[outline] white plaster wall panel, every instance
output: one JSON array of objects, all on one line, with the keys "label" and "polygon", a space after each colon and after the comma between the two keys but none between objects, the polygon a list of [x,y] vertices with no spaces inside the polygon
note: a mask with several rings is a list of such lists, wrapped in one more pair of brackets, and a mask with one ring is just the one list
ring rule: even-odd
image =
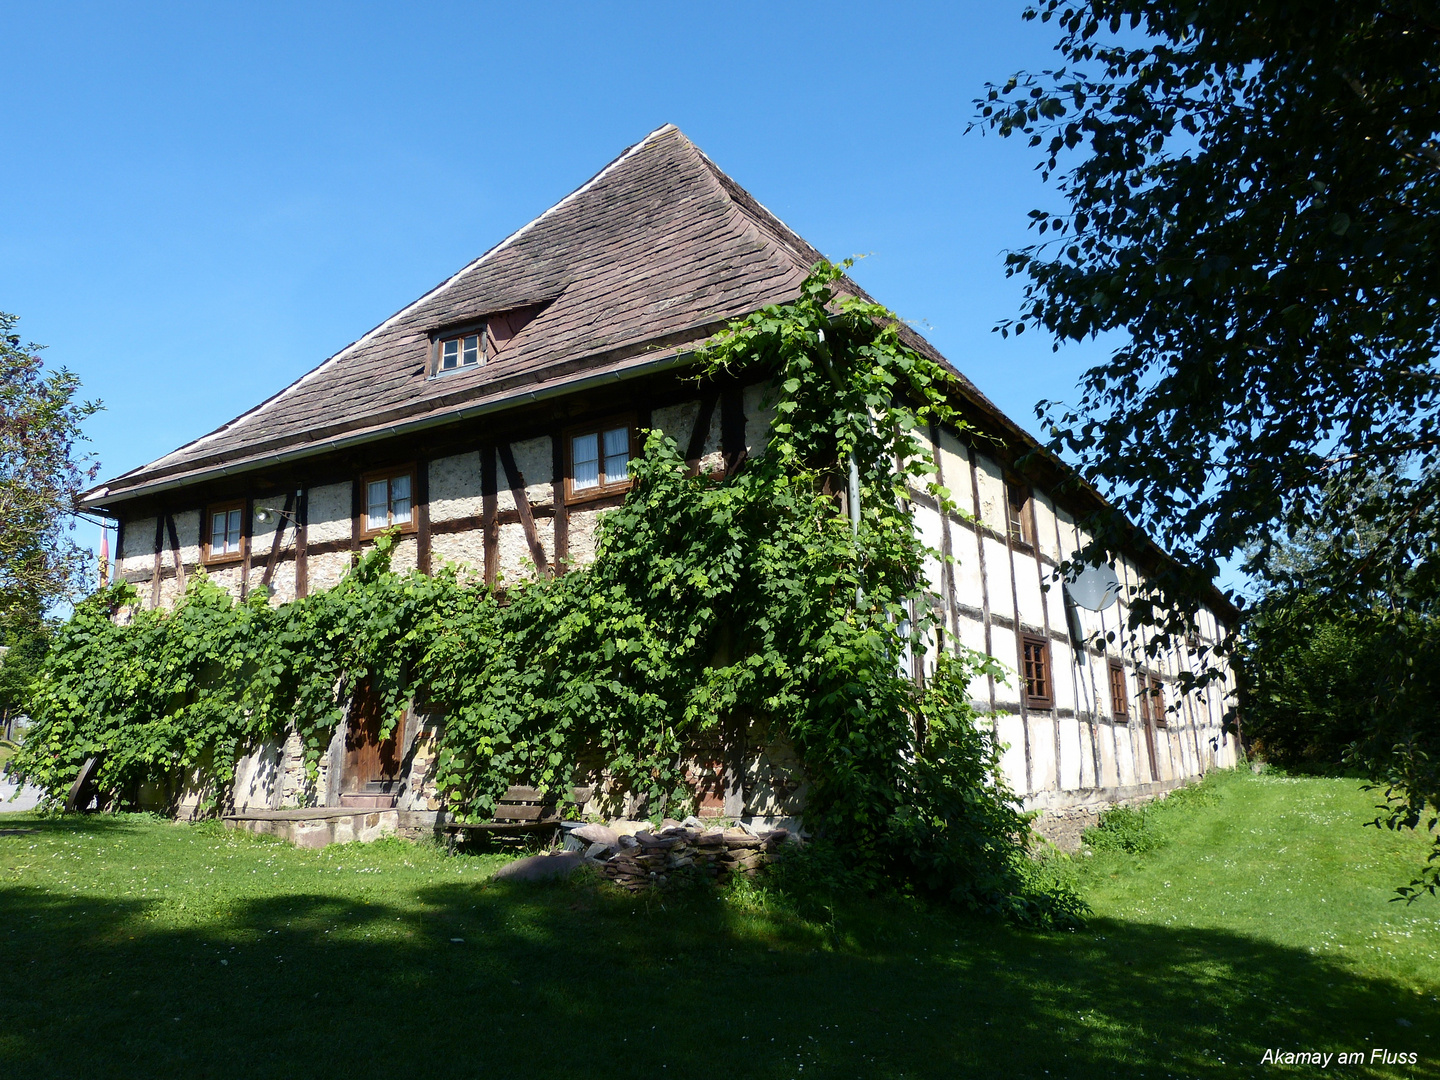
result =
[{"label": "white plaster wall panel", "polygon": [[[160,601],[159,607],[172,610],[179,602],[183,595],[183,591],[177,578],[171,577],[162,579]],[[169,567],[170,561],[167,556],[165,565]],[[149,586],[142,587],[142,592]]]},{"label": "white plaster wall panel", "polygon": [[981,508],[981,519],[984,524],[1003,535],[1008,530],[1005,487],[1003,481],[1003,472],[998,464],[982,454],[976,454],[975,459]]},{"label": "white plaster wall panel", "polygon": [[[984,625],[961,614],[958,619],[959,643],[964,647],[979,653],[985,654]],[[989,687],[988,680],[984,675],[973,679],[967,690],[970,701],[981,703],[988,709],[989,703]]]},{"label": "white plaster wall panel", "polygon": [[429,512],[431,523],[469,517],[478,518],[482,515],[482,488],[480,478],[480,453],[476,451],[432,460],[429,465]]},{"label": "white plaster wall panel", "polygon": [[1119,783],[1126,786],[1131,786],[1137,783],[1139,774],[1138,769],[1138,752],[1136,748],[1133,729],[1129,726],[1115,725],[1113,729],[1115,734],[1117,763]]},{"label": "white plaster wall panel", "polygon": [[[700,414],[700,402],[695,400],[677,405],[665,405],[651,413],[651,423],[671,438],[682,454],[690,447],[690,437],[696,427],[696,420]],[[744,437],[748,446],[762,445],[769,441],[770,422],[774,413],[761,413],[750,405],[750,393],[756,387],[747,387],[744,397]],[[720,452],[720,403],[716,401],[716,407],[710,412],[710,422],[701,456],[700,469],[704,472],[724,467],[724,459]]]},{"label": "white plaster wall panel", "polygon": [[[553,501],[552,473],[553,467],[551,440],[547,435],[515,442],[510,446],[525,486],[526,497],[531,506],[550,506]],[[517,506],[509,486],[510,482],[503,465],[497,458],[497,505],[500,510],[513,510]]]},{"label": "white plaster wall panel", "polygon": [[[1044,627],[1045,611],[1045,602],[1041,591],[1037,560],[1032,556],[1017,551],[1014,555],[1014,570],[1016,578],[1016,597],[1022,622],[1030,627],[1040,628]],[[1059,628],[1063,630],[1063,622]]]},{"label": "white plaster wall panel", "polygon": [[599,518],[603,512],[572,508],[568,520],[568,542],[569,562],[574,565],[586,565],[594,560]]},{"label": "white plaster wall panel", "polygon": [[483,580],[484,568],[484,531],[478,528],[455,533],[431,535],[432,570],[446,563],[455,564],[459,571],[459,578],[463,583],[478,579]]},{"label": "white plaster wall panel", "polygon": [[1018,715],[996,713],[995,718],[997,736],[1002,748],[1000,762],[1002,772],[1012,789],[1018,794],[1023,795],[1029,792],[1025,759],[1025,735],[1022,718]]},{"label": "white plaster wall panel", "polygon": [[344,482],[312,487],[308,495],[308,510],[307,543],[315,544],[349,538],[351,534],[351,482]]},{"label": "white plaster wall panel", "polygon": [[[263,563],[268,556],[277,527],[283,519],[278,512],[270,515],[270,521],[261,521],[258,514],[252,514],[250,526],[251,530],[250,543],[252,562]],[[254,499],[255,507],[268,507],[277,510],[283,509],[283,496]],[[287,522],[286,534],[282,539],[282,544],[291,538],[291,531]]]},{"label": "white plaster wall panel", "polygon": [[270,584],[272,605],[277,605],[291,601],[295,598],[295,562],[291,559],[280,563],[277,567]]},{"label": "white plaster wall panel", "polygon": [[979,542],[973,530],[965,525],[951,523],[952,554],[956,561],[954,572],[957,603],[979,610],[983,607],[984,595],[979,556]]},{"label": "white plaster wall panel", "polygon": [[699,401],[694,400],[655,408],[652,412],[651,426],[675,442],[678,451],[682,456],[686,451],[691,434],[699,409]]},{"label": "white plaster wall panel", "polygon": [[991,612],[1008,618],[1014,615],[1014,601],[1011,588],[1011,567],[1009,553],[1004,544],[987,536],[980,541],[984,548],[984,560]]},{"label": "white plaster wall panel", "polygon": [[[200,527],[202,511],[197,509],[173,513],[172,517],[176,530],[176,535],[180,545],[181,559],[188,568],[199,563],[201,555],[200,546]],[[167,566],[170,561],[170,541],[167,529],[165,544],[167,552]]]},{"label": "white plaster wall panel", "polygon": [[762,457],[768,444],[775,415],[776,389],[769,381],[745,387],[743,393],[743,409],[745,416],[745,440],[748,458]]},{"label": "white plaster wall panel", "polygon": [[413,534],[403,536],[396,544],[392,550],[391,561],[391,570],[397,573],[403,573],[417,569],[418,565],[418,542]]},{"label": "white plaster wall panel", "polygon": [[1054,686],[1053,694],[1056,708],[1075,710],[1077,706],[1073,654],[1068,646],[1051,638],[1049,643],[1050,647],[1052,675]]},{"label": "white plaster wall panel", "polygon": [[1052,560],[1060,561],[1061,556],[1056,527],[1056,510],[1053,502],[1047,494],[1036,490],[1033,496],[1038,549]]},{"label": "white plaster wall panel", "polygon": [[992,624],[991,631],[991,655],[1004,667],[1006,683],[1002,685],[998,679],[996,689],[997,703],[1007,704],[1017,710],[1020,695],[1019,682],[1016,671],[1018,662],[1017,653],[1017,640],[1014,631]]},{"label": "white plaster wall panel", "polygon": [[264,742],[248,754],[237,760],[232,795],[235,809],[242,811],[252,809],[278,809],[280,802],[280,769],[282,750],[278,741]]},{"label": "white plaster wall panel", "polygon": [[968,450],[952,433],[942,427],[940,431],[939,452],[939,463],[942,469],[944,486],[949,490],[951,499],[958,507],[973,513],[973,497],[971,493]]},{"label": "white plaster wall panel", "polygon": [[147,570],[153,567],[153,546],[156,520],[154,516],[126,521],[124,532],[124,545],[119,562],[119,569],[124,572]]},{"label": "white plaster wall panel", "polygon": [[1095,748],[1095,724],[1091,721],[1083,720],[1078,722],[1079,734],[1078,752],[1079,758],[1079,788],[1093,788],[1099,786]]},{"label": "white plaster wall panel", "polygon": [[1058,773],[1055,755],[1055,721],[1050,717],[1032,712],[1029,717],[1031,772],[1030,791],[1054,790],[1058,785]]},{"label": "white plaster wall panel", "polygon": [[[912,509],[912,515],[920,542],[933,552],[938,553],[943,545],[942,522],[940,514],[926,506],[914,505]],[[923,573],[929,590],[939,596],[943,596],[942,564],[938,554],[926,554],[923,561]]]},{"label": "white plaster wall panel", "polygon": [[308,588],[311,593],[336,586],[350,569],[350,553],[346,551],[336,551],[308,557]]},{"label": "white plaster wall panel", "polygon": [[235,599],[239,599],[241,580],[241,567],[239,563],[206,569],[212,583],[230,593]]},{"label": "white plaster wall panel", "polygon": [[[499,528],[498,549],[498,569],[502,584],[513,583],[534,577],[536,572],[533,555],[522,525],[518,524],[504,524]],[[535,524],[537,539],[544,550],[548,561],[553,550],[553,521],[549,519],[536,519]]]},{"label": "white plaster wall panel", "polygon": [[1119,782],[1119,772],[1116,759],[1116,742],[1111,724],[1100,725],[1097,731],[1097,742],[1100,753],[1100,787],[1116,787]]}]

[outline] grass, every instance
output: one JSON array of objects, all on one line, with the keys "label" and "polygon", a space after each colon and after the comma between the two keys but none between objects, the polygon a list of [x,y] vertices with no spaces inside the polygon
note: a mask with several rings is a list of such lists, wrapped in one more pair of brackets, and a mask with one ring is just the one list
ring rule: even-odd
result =
[{"label": "grass", "polygon": [[500,857],[456,856],[399,841],[304,852],[264,839],[137,816],[57,819],[5,814],[0,829],[0,1075],[20,1077],[367,1077],[390,1071],[442,1077],[997,1077],[1271,1075],[1264,1049],[1417,1052],[1415,1067],[1331,1066],[1323,1076],[1440,1076],[1440,903],[1390,904],[1389,895],[1424,855],[1424,838],[1362,829],[1371,801],[1353,781],[1238,775],[1223,776],[1145,816],[1154,846],[1141,856],[1106,850],[1068,865],[1096,914],[1083,931],[1033,933],[899,901],[839,902],[806,919],[766,892],[637,899],[587,885],[524,886],[488,882]]}]

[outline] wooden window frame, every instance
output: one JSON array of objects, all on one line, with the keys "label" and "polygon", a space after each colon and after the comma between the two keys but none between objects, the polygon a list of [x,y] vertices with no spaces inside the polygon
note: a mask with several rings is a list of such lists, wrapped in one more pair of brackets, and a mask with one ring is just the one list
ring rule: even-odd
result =
[{"label": "wooden window frame", "polygon": [[[206,566],[225,566],[242,563],[248,551],[250,542],[251,522],[247,519],[245,499],[235,499],[205,505],[202,514],[201,524],[202,540],[202,564]],[[213,517],[220,512],[228,513],[238,509],[241,514],[240,541],[239,551],[215,554],[212,550]]]},{"label": "wooden window frame", "polygon": [[1148,676],[1148,685],[1151,716],[1155,726],[1159,728],[1168,727],[1168,723],[1164,693],[1164,684],[1159,676],[1153,673]]},{"label": "wooden window frame", "polygon": [[[1034,494],[1032,488],[1022,480],[1007,477],[1004,481],[1006,512],[1005,521],[1006,531],[1012,545],[1030,550],[1035,548]],[[1014,498],[1017,494],[1021,496],[1018,513]],[[1018,518],[1018,534],[1015,527],[1017,523]]]},{"label": "wooden window frame", "polygon": [[[564,462],[564,500],[567,505],[589,502],[628,492],[632,483],[628,474],[622,479],[608,481],[603,472],[603,432],[620,427],[626,428],[628,436],[628,461],[638,458],[638,431],[634,414],[619,414],[597,421],[572,426],[562,431]],[[598,486],[577,492],[574,486],[574,465],[573,444],[574,438],[595,433],[600,440],[601,468],[601,482]]]},{"label": "wooden window frame", "polygon": [[1110,688],[1112,703],[1112,719],[1119,721],[1128,722],[1130,716],[1126,678],[1124,665],[1113,661],[1109,663]]},{"label": "wooden window frame", "polygon": [[[488,322],[477,325],[450,331],[434,337],[433,354],[430,366],[430,378],[438,378],[483,368],[489,363],[492,353]],[[476,362],[469,364],[463,362],[464,351],[463,340],[469,337],[478,337]],[[454,368],[443,368],[445,345],[451,342],[457,342],[457,354],[459,361]]]},{"label": "wooden window frame", "polygon": [[[372,470],[362,474],[360,481],[360,500],[361,540],[371,539],[394,527],[396,523],[388,521],[386,525],[378,528],[370,528],[369,521],[368,488],[371,483],[382,480],[389,481],[400,476],[408,476],[410,483],[410,521],[398,523],[402,534],[416,533],[418,526],[418,515],[416,495],[417,489],[416,466],[414,462],[383,469]],[[387,485],[387,520],[392,514],[389,489]]]},{"label": "wooden window frame", "polygon": [[[1053,666],[1049,641],[1041,635],[1022,633],[1020,637],[1022,666],[1021,678],[1023,682],[1027,707],[1047,709],[1054,707],[1054,693]],[[1032,693],[1032,681],[1029,670],[1030,664],[1029,649],[1032,645],[1039,649],[1040,678],[1044,684],[1046,692],[1042,694]]]}]

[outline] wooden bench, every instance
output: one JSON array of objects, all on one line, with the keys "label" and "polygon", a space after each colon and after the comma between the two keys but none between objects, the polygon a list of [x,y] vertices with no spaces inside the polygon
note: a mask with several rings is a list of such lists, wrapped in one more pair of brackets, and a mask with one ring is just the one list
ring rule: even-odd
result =
[{"label": "wooden bench", "polygon": [[[559,830],[562,817],[553,798],[547,799],[540,789],[527,786],[510,786],[497,804],[490,821],[472,823],[451,821],[440,826],[447,838],[447,846],[453,850],[461,838],[478,835],[517,839]],[[572,797],[577,805],[584,805],[593,796],[593,787],[577,787],[572,789]]]}]

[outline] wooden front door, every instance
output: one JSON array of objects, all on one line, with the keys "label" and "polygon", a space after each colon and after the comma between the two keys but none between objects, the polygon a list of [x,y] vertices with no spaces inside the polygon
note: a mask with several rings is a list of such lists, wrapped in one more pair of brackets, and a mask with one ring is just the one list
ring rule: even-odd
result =
[{"label": "wooden front door", "polygon": [[383,715],[379,699],[365,687],[358,691],[353,702],[347,727],[340,792],[358,792],[390,789],[399,779],[404,732],[404,719],[398,720],[389,736],[381,739]]}]

